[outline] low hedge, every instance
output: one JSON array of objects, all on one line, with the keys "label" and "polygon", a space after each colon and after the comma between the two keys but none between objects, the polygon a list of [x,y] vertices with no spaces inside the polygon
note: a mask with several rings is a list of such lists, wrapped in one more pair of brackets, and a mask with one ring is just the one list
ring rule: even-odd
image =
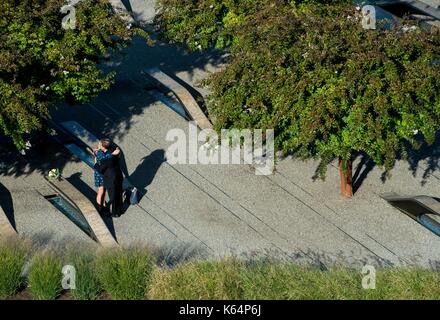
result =
[{"label": "low hedge", "polygon": [[25,279],[23,276],[23,271],[26,261],[26,257],[28,256],[30,249],[26,242],[15,241],[9,238],[6,242],[0,242],[0,299],[4,299],[16,294],[25,283]]},{"label": "low hedge", "polygon": [[38,300],[54,300],[61,294],[62,290],[61,279],[62,281],[62,259],[54,252],[44,252],[42,253],[38,253],[33,259],[30,269],[28,279],[29,289],[33,297]]},{"label": "low hedge", "polygon": [[124,300],[139,300],[145,298],[149,285],[151,275],[153,270],[154,262],[153,258],[149,250],[140,248],[130,248],[125,250],[121,249],[117,249],[105,251],[98,256],[97,261],[97,274],[103,288],[113,299]]},{"label": "low hedge", "polygon": [[0,299],[13,297],[24,285],[23,269],[27,262],[30,266],[27,279],[29,291],[34,299],[57,299],[61,293],[62,265],[72,264],[76,269],[75,288],[70,290],[71,298],[81,300],[104,298],[138,300],[143,299],[196,300],[275,299],[409,299],[440,299],[440,272],[433,270],[410,268],[379,268],[376,272],[376,289],[368,290],[362,288],[362,275],[360,270],[339,267],[323,271],[311,266],[302,266],[291,263],[244,261],[232,258],[207,261],[191,261],[179,264],[171,268],[156,265],[154,256],[148,248],[140,247],[122,248],[107,250],[76,250],[74,254],[66,254],[51,250],[39,251],[31,258],[29,245],[18,242],[0,243]]}]

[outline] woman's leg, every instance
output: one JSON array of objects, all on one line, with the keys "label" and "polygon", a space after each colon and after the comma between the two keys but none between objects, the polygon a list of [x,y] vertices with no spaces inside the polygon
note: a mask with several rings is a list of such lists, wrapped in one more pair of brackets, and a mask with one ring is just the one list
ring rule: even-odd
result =
[{"label": "woman's leg", "polygon": [[107,205],[105,200],[106,194],[106,190],[103,186],[103,191],[101,201],[103,207],[106,208],[107,208]]},{"label": "woman's leg", "polygon": [[102,185],[101,187],[98,187],[96,201],[99,206],[104,206],[105,193],[105,189]]}]

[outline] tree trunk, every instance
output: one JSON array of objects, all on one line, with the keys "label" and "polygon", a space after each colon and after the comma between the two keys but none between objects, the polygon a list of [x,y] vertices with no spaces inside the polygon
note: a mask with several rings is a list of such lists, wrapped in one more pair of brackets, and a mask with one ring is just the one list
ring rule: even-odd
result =
[{"label": "tree trunk", "polygon": [[342,165],[342,161],[343,160],[339,159],[339,169],[341,185],[341,191],[343,196],[346,197],[350,198],[353,196],[352,175],[352,161],[350,160],[348,161],[346,170],[344,170]]},{"label": "tree trunk", "polygon": [[41,119],[41,130],[39,130],[36,134],[35,148],[37,152],[44,155],[48,153],[49,135],[47,131],[48,129],[48,121],[45,119]]}]

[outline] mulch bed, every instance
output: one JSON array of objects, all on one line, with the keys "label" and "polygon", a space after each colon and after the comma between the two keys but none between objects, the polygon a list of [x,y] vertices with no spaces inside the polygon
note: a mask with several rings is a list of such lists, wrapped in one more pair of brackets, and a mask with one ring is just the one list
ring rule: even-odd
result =
[{"label": "mulch bed", "polygon": [[[6,299],[8,300],[34,300],[29,290],[30,289],[25,288],[18,293],[14,296],[9,298]],[[65,290],[64,290],[56,300],[74,300],[74,299],[69,291]],[[98,300],[111,300],[111,298],[109,294],[104,292],[99,296]]]}]

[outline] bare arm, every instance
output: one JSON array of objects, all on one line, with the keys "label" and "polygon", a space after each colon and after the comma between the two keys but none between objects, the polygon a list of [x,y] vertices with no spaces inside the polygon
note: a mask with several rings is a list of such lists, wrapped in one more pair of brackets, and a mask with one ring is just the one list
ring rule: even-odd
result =
[{"label": "bare arm", "polygon": [[118,156],[121,152],[120,148],[118,146],[112,153],[113,156]]}]

